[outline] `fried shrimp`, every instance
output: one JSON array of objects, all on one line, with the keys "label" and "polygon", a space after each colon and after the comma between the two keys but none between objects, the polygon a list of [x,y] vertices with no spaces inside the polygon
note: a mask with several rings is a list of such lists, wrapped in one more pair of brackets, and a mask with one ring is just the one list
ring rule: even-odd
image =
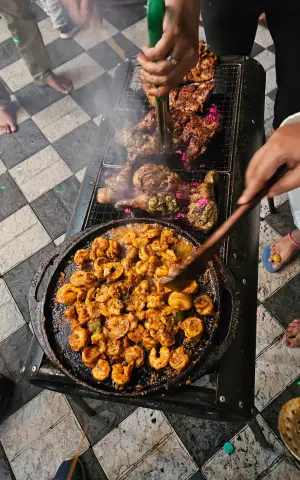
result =
[{"label": "fried shrimp", "polygon": [[214,311],[214,307],[212,299],[207,295],[200,295],[199,297],[195,299],[194,303],[197,313],[198,313],[203,316],[213,315]]},{"label": "fried shrimp", "polygon": [[85,347],[82,352],[82,360],[85,366],[91,368],[95,366],[101,354],[96,346],[92,346],[94,347]]},{"label": "fried shrimp", "polygon": [[129,331],[128,334],[128,338],[132,341],[136,343],[141,342],[143,338],[143,334],[145,330],[143,326],[140,323],[133,332]]},{"label": "fried shrimp", "polygon": [[107,360],[99,359],[97,362],[96,366],[92,369],[92,374],[94,378],[98,381],[102,381],[106,380],[109,376],[110,374],[111,368],[108,361]]},{"label": "fried shrimp", "polygon": [[96,287],[98,283],[98,279],[97,278],[93,273],[80,270],[78,270],[71,275],[70,279],[70,283],[75,286],[78,287],[82,287],[91,288]]},{"label": "fried shrimp", "polygon": [[104,354],[106,353],[107,345],[106,338],[104,334],[102,333],[94,333],[91,337],[91,343],[98,346],[97,347],[98,351],[102,354]]},{"label": "fried shrimp", "polygon": [[192,307],[192,298],[189,294],[178,292],[172,292],[170,296],[169,295],[168,303],[171,308],[176,309],[183,311],[190,310]]},{"label": "fried shrimp", "polygon": [[137,368],[143,365],[144,363],[144,353],[143,349],[139,346],[138,345],[134,345],[127,348],[126,348],[124,356],[127,363],[129,363],[134,360],[135,365]]},{"label": "fried shrimp", "polygon": [[122,386],[126,384],[131,380],[132,372],[134,365],[134,361],[132,361],[128,364],[124,363],[123,364],[119,363],[112,366],[112,370],[111,377],[114,382],[117,386]]},{"label": "fried shrimp", "polygon": [[156,337],[159,342],[162,346],[168,347],[172,346],[175,342],[175,338],[173,334],[170,332],[164,329],[160,329],[157,333]]},{"label": "fried shrimp", "polygon": [[56,296],[56,300],[57,302],[66,306],[70,306],[74,304],[76,302],[78,293],[80,292],[80,288],[74,286],[74,285],[67,283],[58,289]]},{"label": "fried shrimp", "polygon": [[188,355],[184,352],[184,348],[185,347],[181,346],[176,349],[172,351],[170,356],[170,360],[169,362],[171,367],[178,371],[181,371],[188,365],[189,361],[189,355]]},{"label": "fried shrimp", "polygon": [[126,315],[116,315],[118,316],[113,316],[106,320],[106,326],[110,331],[109,336],[113,339],[119,339],[125,336],[129,330],[130,322],[129,324],[128,316]]},{"label": "fried shrimp", "polygon": [[203,335],[204,329],[203,321],[200,318],[196,317],[189,317],[181,323],[181,328],[184,332],[188,340],[195,339],[196,337],[200,337]]},{"label": "fried shrimp", "polygon": [[89,338],[88,331],[84,328],[80,327],[78,327],[73,330],[72,334],[68,337],[68,342],[72,350],[76,351],[80,351],[81,350],[87,345],[88,339]]},{"label": "fried shrimp", "polygon": [[183,292],[175,292],[161,282],[161,278],[169,275],[177,264],[189,257],[193,251],[193,245],[170,227],[166,228],[155,223],[144,224],[137,222],[136,224],[124,225],[111,229],[104,235],[97,237],[89,248],[82,248],[76,252],[67,278],[61,276],[59,280],[68,282],[57,290],[56,301],[67,307],[60,307],[71,327],[72,332],[68,339],[70,348],[81,353],[82,363],[91,370],[95,380],[102,381],[109,378],[117,388],[127,384],[132,378],[137,389],[138,375],[132,376],[132,370],[151,367],[151,375],[158,376],[155,372],[168,367],[163,373],[172,376],[186,368],[191,359],[185,351],[195,347],[203,336],[205,315],[214,315],[213,300],[207,295],[198,295],[198,281],[193,281]]},{"label": "fried shrimp", "polygon": [[76,252],[74,256],[74,262],[78,265],[83,265],[89,262],[90,260],[90,250],[88,249],[81,249]]},{"label": "fried shrimp", "polygon": [[154,369],[159,370],[165,367],[166,367],[169,362],[170,356],[170,352],[169,348],[165,347],[161,347],[158,356],[155,348],[152,348],[149,356],[149,360],[150,364]]},{"label": "fried shrimp", "polygon": [[150,334],[151,333],[147,330],[143,335],[142,340],[143,346],[148,350],[150,350],[158,344],[158,340]]}]

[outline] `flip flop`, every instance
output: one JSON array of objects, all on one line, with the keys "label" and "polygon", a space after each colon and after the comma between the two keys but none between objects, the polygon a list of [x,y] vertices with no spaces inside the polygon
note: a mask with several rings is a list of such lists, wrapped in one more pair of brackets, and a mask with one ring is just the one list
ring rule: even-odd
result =
[{"label": "flip flop", "polygon": [[[271,245],[268,245],[263,251],[262,253],[261,260],[264,267],[269,273],[276,273],[280,271],[288,262],[284,263],[280,268],[276,269],[274,269],[273,264],[274,263],[269,261],[269,260],[271,253]],[[300,250],[300,244],[299,244],[293,240],[292,235],[293,232],[290,232],[287,236],[289,239],[293,244],[295,246]]]}]

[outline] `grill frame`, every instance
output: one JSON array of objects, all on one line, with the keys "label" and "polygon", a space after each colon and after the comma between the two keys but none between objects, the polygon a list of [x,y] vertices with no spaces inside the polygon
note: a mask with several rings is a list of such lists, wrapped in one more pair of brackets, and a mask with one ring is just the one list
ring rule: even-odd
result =
[{"label": "grill frame", "polygon": [[[255,354],[256,320],[257,269],[259,226],[259,207],[253,211],[229,237],[226,259],[226,263],[234,277],[240,293],[240,309],[238,329],[235,333],[233,343],[229,337],[230,350],[222,348],[228,338],[228,331],[224,330],[218,355],[213,351],[206,361],[205,367],[212,368],[217,362],[218,368],[214,370],[217,376],[216,390],[209,389],[193,385],[186,385],[178,391],[171,391],[163,395],[159,394],[129,400],[121,397],[116,401],[165,411],[212,420],[235,421],[242,419],[251,419],[255,413],[254,405]],[[264,144],[264,106],[265,74],[262,66],[255,61],[246,57],[224,57],[219,62],[241,65],[242,73],[238,112],[236,120],[235,149],[231,172],[231,193],[228,208],[230,214],[242,191],[244,175],[250,158]],[[33,384],[71,395],[108,400],[108,398],[72,384],[61,372],[50,365],[39,346],[34,336],[25,366],[25,377]],[[85,228],[92,196],[97,186],[95,180],[99,170],[99,159],[103,155],[110,129],[109,119],[105,118],[102,122],[97,146],[100,156],[89,163],[66,237],[77,234]],[[121,88],[124,81],[120,76],[114,83],[114,88],[119,84]],[[115,103],[119,98],[114,89]]]}]

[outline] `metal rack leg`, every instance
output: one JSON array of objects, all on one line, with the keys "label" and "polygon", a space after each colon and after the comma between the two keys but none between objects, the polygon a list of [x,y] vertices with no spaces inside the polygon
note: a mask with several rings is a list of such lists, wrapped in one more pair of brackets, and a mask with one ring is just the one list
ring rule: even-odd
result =
[{"label": "metal rack leg", "polygon": [[76,396],[72,396],[73,401],[79,406],[80,406],[85,413],[90,417],[96,416],[97,414],[96,410],[95,410],[87,404],[88,403],[81,398],[82,397]]},{"label": "metal rack leg", "polygon": [[277,212],[275,205],[274,200],[273,198],[268,198],[268,202],[269,208],[271,214],[276,214]]},{"label": "metal rack leg", "polygon": [[256,418],[254,417],[248,424],[257,441],[259,442],[262,448],[267,449],[270,447],[269,443],[268,443],[266,438]]}]

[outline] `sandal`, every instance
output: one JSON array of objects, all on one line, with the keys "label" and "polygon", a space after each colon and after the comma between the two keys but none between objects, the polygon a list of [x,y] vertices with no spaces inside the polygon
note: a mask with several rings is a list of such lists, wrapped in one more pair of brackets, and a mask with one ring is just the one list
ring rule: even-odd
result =
[{"label": "sandal", "polygon": [[[274,263],[269,261],[269,260],[271,253],[271,245],[268,245],[263,251],[262,253],[261,260],[264,267],[269,273],[276,273],[280,271],[288,262],[287,262],[280,267],[281,268],[274,269],[273,264]],[[292,243],[296,248],[300,250],[300,244],[298,244],[292,237],[292,233],[294,232],[290,232],[287,236]]]}]

